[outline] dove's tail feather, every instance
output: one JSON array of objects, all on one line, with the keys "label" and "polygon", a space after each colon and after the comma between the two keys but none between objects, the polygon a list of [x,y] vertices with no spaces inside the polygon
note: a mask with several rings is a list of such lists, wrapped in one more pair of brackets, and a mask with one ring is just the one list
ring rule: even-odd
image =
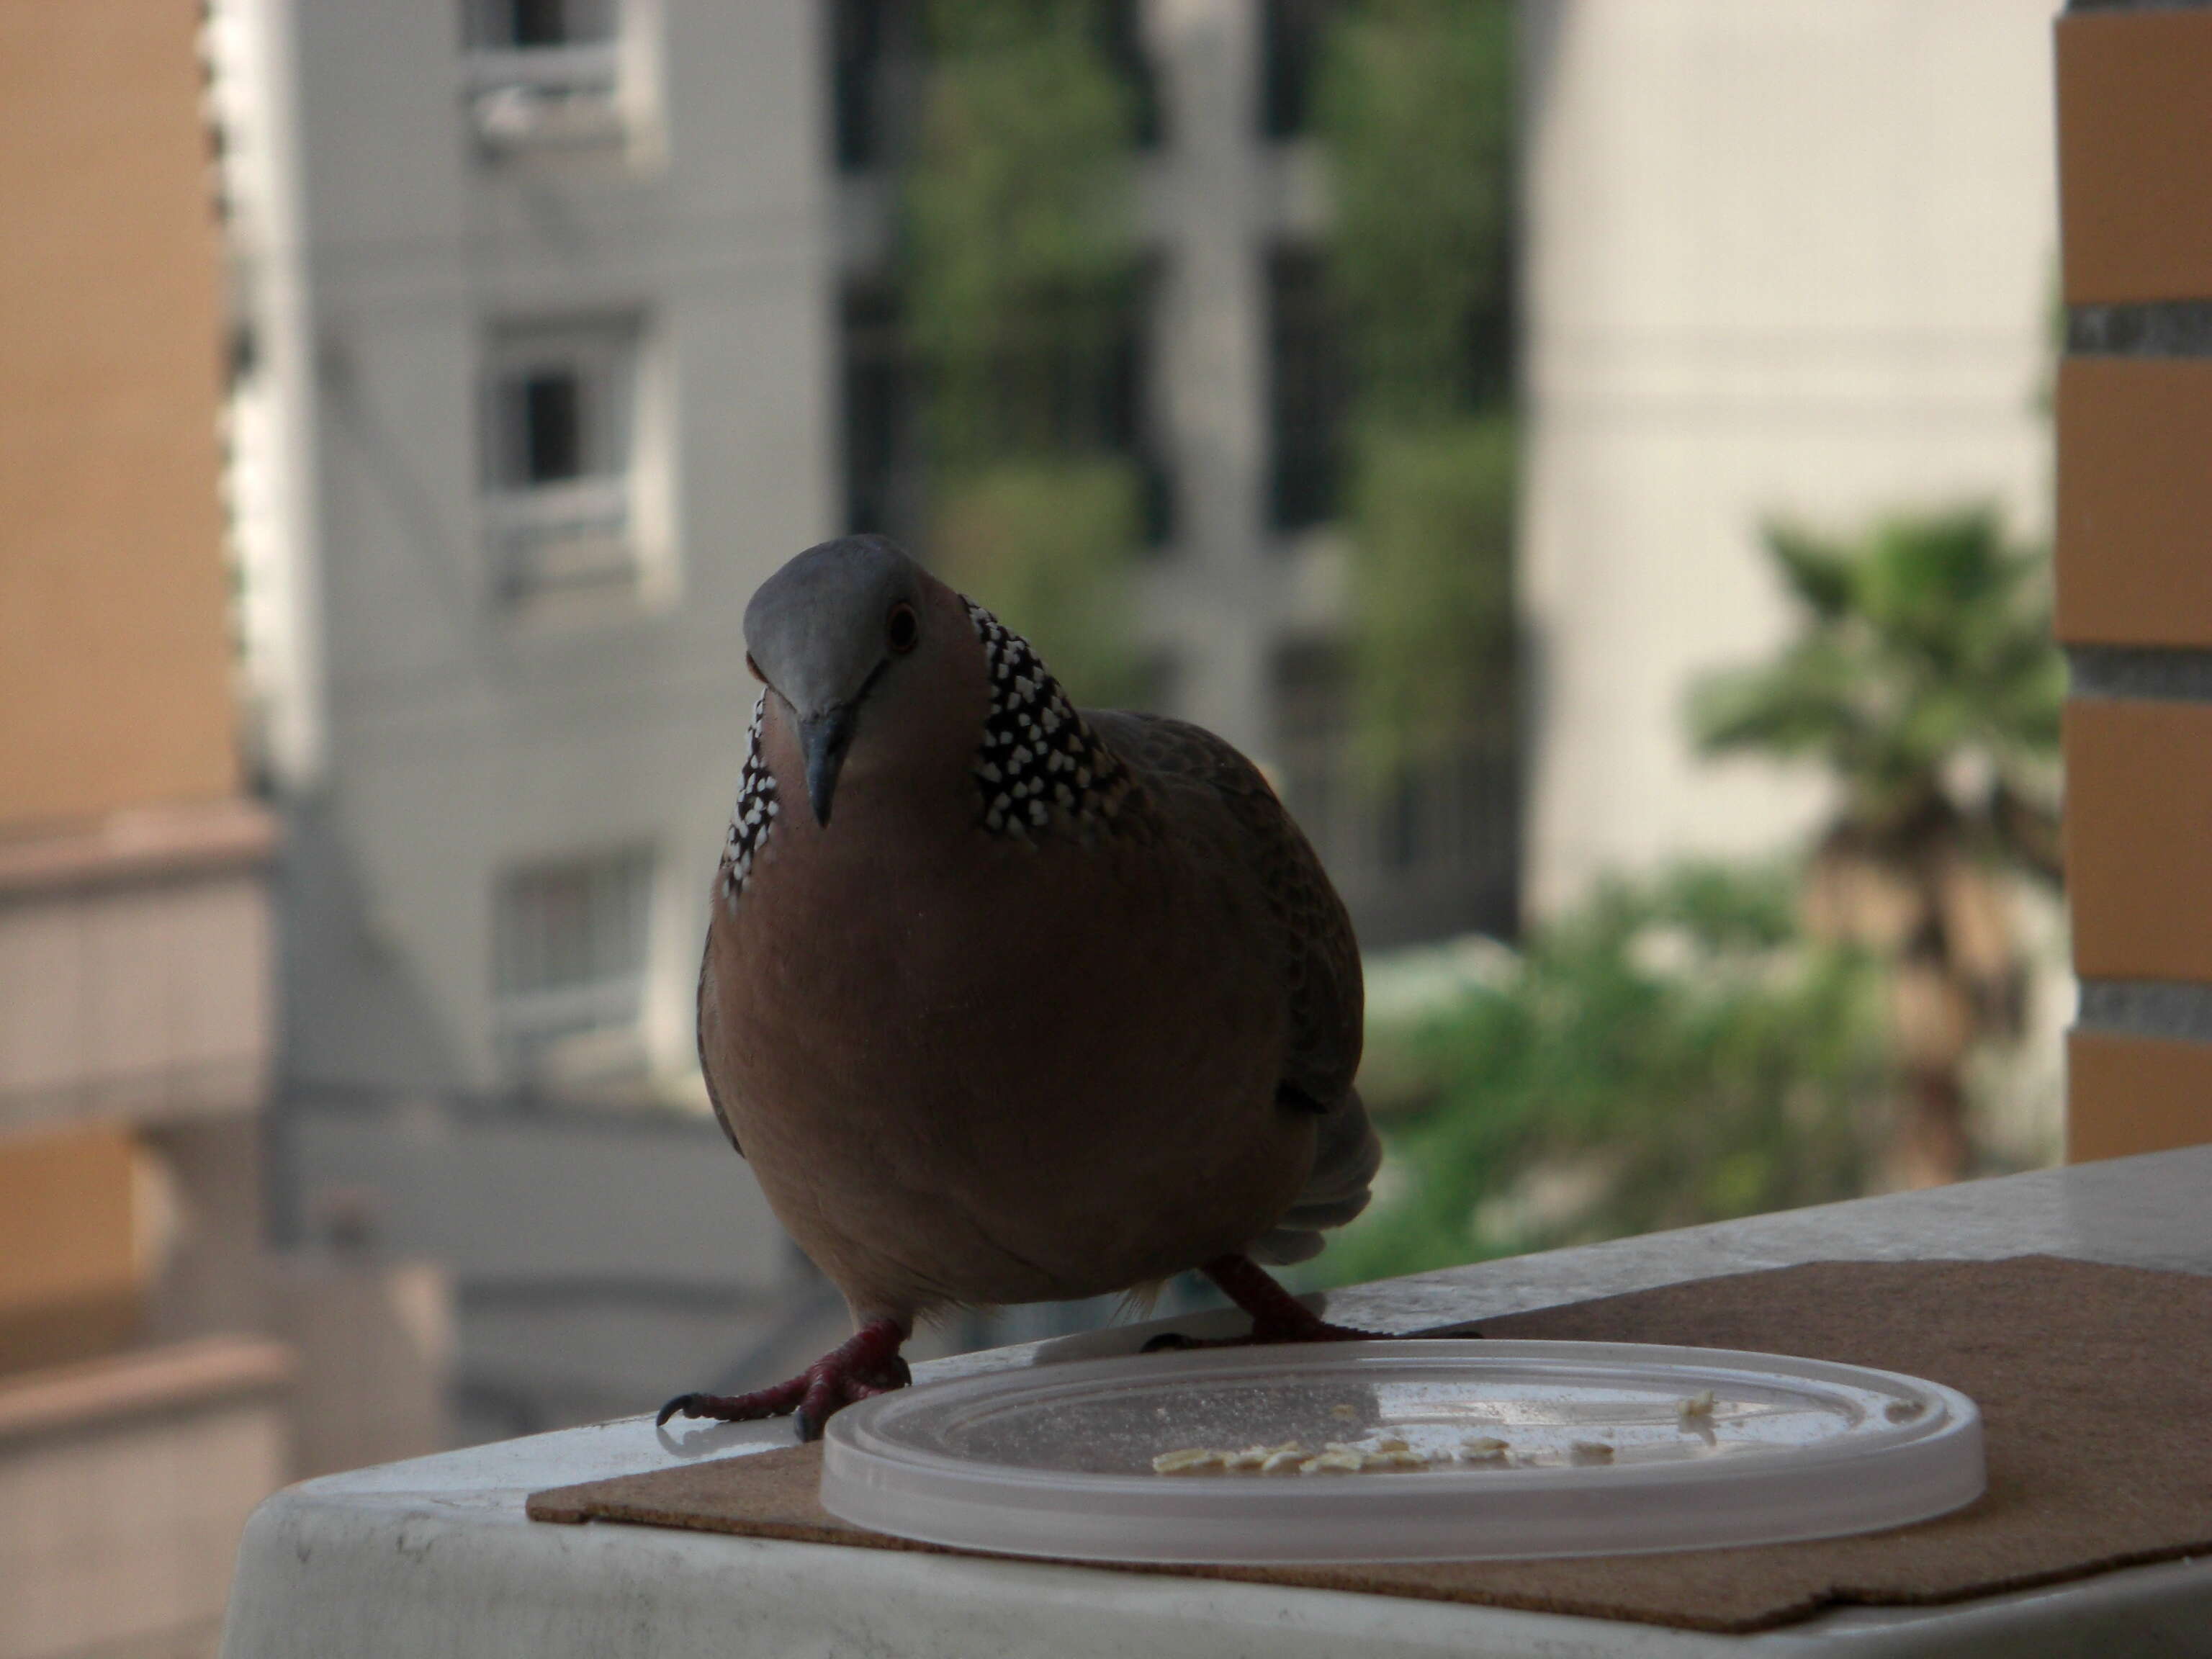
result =
[{"label": "dove's tail feather", "polygon": [[1251,1245],[1249,1253],[1258,1260],[1275,1265],[1289,1265],[1311,1259],[1325,1248],[1322,1231],[1344,1225],[1362,1212],[1370,1200],[1372,1182],[1381,1163],[1382,1149],[1359,1094],[1353,1089],[1328,1111],[1320,1122],[1313,1171],[1296,1201],[1271,1230]]}]

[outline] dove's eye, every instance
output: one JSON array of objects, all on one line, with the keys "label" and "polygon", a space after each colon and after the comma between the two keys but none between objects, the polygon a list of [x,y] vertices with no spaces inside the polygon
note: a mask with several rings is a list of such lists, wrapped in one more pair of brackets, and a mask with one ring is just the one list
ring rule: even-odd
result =
[{"label": "dove's eye", "polygon": [[918,640],[918,621],[912,605],[902,603],[892,608],[887,624],[887,637],[892,652],[902,653],[913,649]]}]

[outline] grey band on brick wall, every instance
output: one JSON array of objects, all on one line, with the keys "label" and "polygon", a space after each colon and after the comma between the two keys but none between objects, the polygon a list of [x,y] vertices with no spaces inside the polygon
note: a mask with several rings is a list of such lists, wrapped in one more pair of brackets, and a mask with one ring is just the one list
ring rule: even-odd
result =
[{"label": "grey band on brick wall", "polygon": [[2070,695],[2078,698],[2141,699],[2212,702],[2212,649],[2094,646],[2068,648]]},{"label": "grey band on brick wall", "polygon": [[2212,0],[2067,0],[2065,9],[2072,12],[2130,10],[2135,11],[2201,9],[2212,4]]},{"label": "grey band on brick wall", "polygon": [[2212,984],[2181,981],[2085,979],[2080,982],[2076,1029],[2119,1034],[2212,1042]]},{"label": "grey band on brick wall", "polygon": [[2212,301],[2194,300],[2132,304],[2090,304],[2069,307],[2065,343],[2069,354],[2087,356],[2212,356]]}]

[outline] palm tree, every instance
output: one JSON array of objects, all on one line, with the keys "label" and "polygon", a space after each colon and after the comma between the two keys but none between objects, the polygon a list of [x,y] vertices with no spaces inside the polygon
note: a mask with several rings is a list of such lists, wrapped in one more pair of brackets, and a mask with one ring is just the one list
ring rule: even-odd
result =
[{"label": "palm tree", "polygon": [[1979,507],[1884,521],[1852,545],[1783,525],[1768,527],[1765,545],[1805,614],[1804,630],[1771,662],[1707,678],[1692,696],[1692,728],[1706,754],[1751,751],[1821,764],[1837,785],[1837,803],[1808,863],[1804,902],[1808,932],[1872,949],[1890,963],[1893,1036],[1905,1081],[1905,1104],[1893,1152],[1893,1175],[1902,1185],[1926,1185],[1958,1178],[1970,1164],[1963,1067],[1981,1040],[2019,1033],[2027,974],[2012,917],[2010,884],[2023,875],[2056,887],[2062,878],[2055,780],[2065,670],[2051,636],[2045,557],[2039,549],[2007,545],[1994,511]]}]

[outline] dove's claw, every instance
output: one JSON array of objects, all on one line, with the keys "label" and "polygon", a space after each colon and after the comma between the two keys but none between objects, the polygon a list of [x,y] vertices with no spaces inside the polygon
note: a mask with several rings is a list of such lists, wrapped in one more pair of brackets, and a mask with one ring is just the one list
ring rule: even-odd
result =
[{"label": "dove's claw", "polygon": [[1285,1343],[1391,1340],[1389,1334],[1332,1324],[1304,1305],[1249,1257],[1241,1255],[1221,1257],[1203,1265],[1200,1271],[1253,1320],[1249,1335],[1226,1339],[1196,1339],[1170,1332],[1154,1337],[1145,1343],[1143,1352]]},{"label": "dove's claw", "polygon": [[845,1405],[908,1385],[910,1369],[898,1351],[907,1334],[896,1320],[882,1316],[865,1323],[854,1335],[794,1378],[740,1395],[723,1396],[696,1393],[678,1395],[661,1407],[656,1425],[664,1425],[675,1415],[742,1422],[787,1414],[793,1415],[800,1440],[817,1440],[828,1419]]}]

